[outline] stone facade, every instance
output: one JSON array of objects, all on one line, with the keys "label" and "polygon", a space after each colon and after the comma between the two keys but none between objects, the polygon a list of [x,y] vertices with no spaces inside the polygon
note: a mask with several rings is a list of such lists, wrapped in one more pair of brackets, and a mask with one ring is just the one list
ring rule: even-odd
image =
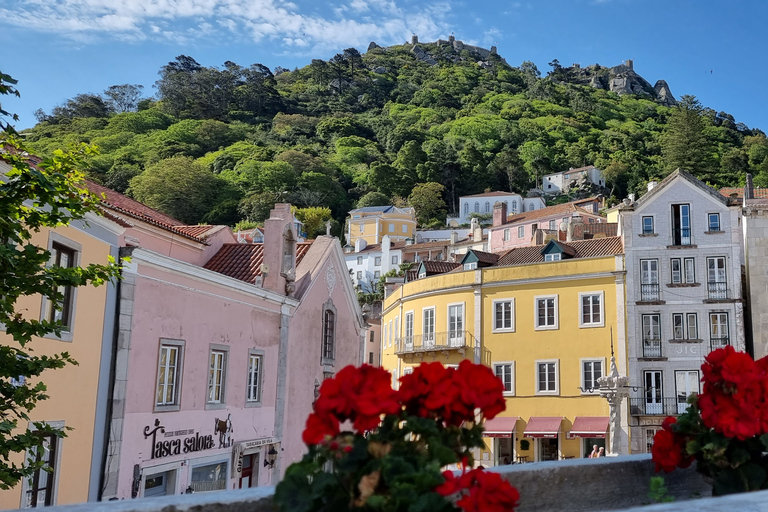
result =
[{"label": "stone facade", "polygon": [[699,392],[700,368],[705,356],[713,349],[726,344],[745,351],[744,312],[741,287],[743,257],[739,207],[729,206],[728,200],[686,172],[676,171],[638,201],[624,205],[620,210],[620,229],[624,238],[627,276],[627,330],[630,384],[632,388],[629,410],[633,453],[646,451],[650,438],[665,417],[684,412],[687,394]]},{"label": "stone facade", "polygon": [[750,320],[748,328],[751,332],[753,354],[755,358],[765,357],[768,353],[768,198],[755,198],[750,186],[751,182],[750,176],[744,200],[743,215],[744,231],[744,247],[746,263],[746,282],[748,298],[750,306]]}]

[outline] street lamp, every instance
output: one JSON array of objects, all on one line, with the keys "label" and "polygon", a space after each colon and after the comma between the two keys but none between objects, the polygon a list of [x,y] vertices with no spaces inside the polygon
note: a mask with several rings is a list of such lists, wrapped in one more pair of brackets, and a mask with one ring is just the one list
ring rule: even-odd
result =
[{"label": "street lamp", "polygon": [[269,451],[267,452],[267,456],[264,461],[264,467],[268,467],[272,468],[275,464],[278,453],[273,445],[271,445]]}]

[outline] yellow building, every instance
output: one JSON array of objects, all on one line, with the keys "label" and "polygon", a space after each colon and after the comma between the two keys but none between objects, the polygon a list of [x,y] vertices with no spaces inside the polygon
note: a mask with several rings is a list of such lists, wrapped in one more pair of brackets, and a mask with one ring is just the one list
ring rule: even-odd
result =
[{"label": "yellow building", "polygon": [[[478,455],[479,463],[487,466],[516,461],[536,461],[588,456],[594,445],[606,447],[609,413],[609,403],[598,395],[596,379],[608,373],[613,339],[620,374],[626,375],[624,270],[622,240],[618,237],[566,242],[551,242],[545,246],[520,247],[498,254],[470,251],[455,270],[405,283],[385,298],[382,322],[382,366],[392,372],[394,381],[420,362],[442,361],[445,365],[456,365],[465,358],[487,365],[504,381],[508,407],[502,416],[486,423],[487,449]],[[622,430],[627,433],[626,418],[622,418]],[[623,453],[627,440],[625,433],[621,441]]]},{"label": "yellow building", "polygon": [[383,235],[389,235],[391,241],[397,241],[415,238],[417,224],[414,209],[409,207],[405,208],[400,208],[392,206],[362,207],[349,212],[347,222],[347,244],[355,247],[358,240],[364,240],[367,245],[380,243]]},{"label": "yellow building", "polygon": [[[49,437],[44,440],[45,449],[27,455],[45,461],[51,472],[40,470],[11,489],[0,491],[0,509],[10,509],[78,503],[96,499],[98,488],[105,427],[109,370],[116,294],[112,284],[98,287],[84,286],[71,289],[67,294],[62,311],[51,310],[51,303],[40,296],[28,296],[19,300],[16,309],[29,318],[60,318],[66,326],[60,337],[53,335],[33,339],[28,346],[38,356],[67,352],[80,364],[43,372],[41,379],[47,386],[48,399],[40,402],[29,414],[32,422],[43,422],[59,428],[71,428],[64,439]],[[109,255],[118,256],[118,238],[124,229],[115,223],[89,213],[86,217],[88,229],[80,222],[54,230],[44,229],[33,235],[32,244],[48,248],[59,265],[107,264]],[[10,461],[22,466],[26,459],[25,454],[12,454]],[[0,325],[0,344],[15,344],[5,332]],[[7,165],[0,161],[0,172],[6,172]],[[20,420],[20,427],[26,428],[31,426]]]}]

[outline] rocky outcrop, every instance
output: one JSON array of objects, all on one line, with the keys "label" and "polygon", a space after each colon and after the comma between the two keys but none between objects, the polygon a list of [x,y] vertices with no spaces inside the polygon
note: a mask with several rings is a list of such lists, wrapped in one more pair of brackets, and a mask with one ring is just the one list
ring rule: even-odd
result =
[{"label": "rocky outcrop", "polygon": [[436,65],[438,61],[434,59],[432,55],[424,51],[422,47],[415,43],[411,51],[417,59],[430,65]]},{"label": "rocky outcrop", "polygon": [[371,41],[368,46],[367,51],[370,51],[376,48],[381,48],[378,44],[373,41]]},{"label": "rocky outcrop", "polygon": [[671,107],[677,104],[676,100],[672,94],[666,81],[664,80],[658,80],[655,85],[654,88],[657,97],[656,99],[660,104]]},{"label": "rocky outcrop", "polygon": [[[447,40],[440,39],[434,42],[419,42],[418,37],[413,35],[410,42],[406,42],[406,45],[410,45],[412,54],[420,61],[432,66],[437,65],[438,61],[457,62],[468,60],[475,62],[482,68],[492,67],[499,61],[507,65],[506,61],[498,55],[496,46],[492,46],[490,50],[480,47],[466,44],[452,36]],[[381,47],[372,41],[368,47],[368,51],[379,48],[387,51],[387,47]]]}]

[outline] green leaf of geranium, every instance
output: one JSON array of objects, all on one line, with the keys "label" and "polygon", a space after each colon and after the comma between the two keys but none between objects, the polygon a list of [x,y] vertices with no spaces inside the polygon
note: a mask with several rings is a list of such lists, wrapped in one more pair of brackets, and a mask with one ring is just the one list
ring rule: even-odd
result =
[{"label": "green leaf of geranium", "polygon": [[768,449],[768,434],[764,434],[760,436],[759,439],[765,448]]}]

